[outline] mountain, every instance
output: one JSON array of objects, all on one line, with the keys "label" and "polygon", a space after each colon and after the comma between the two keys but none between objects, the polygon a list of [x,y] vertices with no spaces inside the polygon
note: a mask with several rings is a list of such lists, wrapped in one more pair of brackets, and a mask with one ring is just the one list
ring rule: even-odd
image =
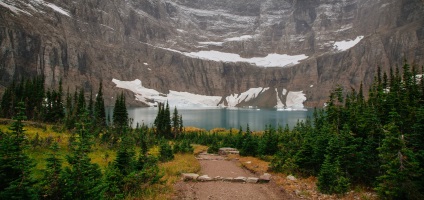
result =
[{"label": "mountain", "polygon": [[386,72],[390,66],[401,66],[406,60],[419,66],[424,65],[424,6],[421,0],[200,0],[86,0],[76,1],[54,0],[0,0],[0,91],[13,80],[44,73],[47,87],[57,87],[59,80],[63,79],[64,87],[72,91],[78,88],[97,91],[99,81],[103,80],[106,104],[114,103],[113,98],[119,89],[124,87],[131,105],[154,105],[156,101],[172,100],[176,105],[197,106],[249,106],[300,109],[304,107],[323,106],[331,90],[336,85],[358,89],[362,81],[366,89],[373,79],[378,65]]}]

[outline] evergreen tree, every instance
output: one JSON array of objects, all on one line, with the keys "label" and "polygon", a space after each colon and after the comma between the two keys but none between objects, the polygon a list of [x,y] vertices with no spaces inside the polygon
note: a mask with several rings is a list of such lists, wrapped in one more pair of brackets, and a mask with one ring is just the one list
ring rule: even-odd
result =
[{"label": "evergreen tree", "polygon": [[102,175],[99,165],[91,163],[91,158],[87,155],[91,152],[92,138],[92,134],[87,130],[91,129],[88,117],[86,113],[79,116],[79,121],[76,125],[76,132],[77,136],[70,147],[70,155],[66,155],[66,159],[69,164],[62,172],[60,177],[61,181],[61,185],[64,195],[63,199],[101,199],[104,189],[102,183]]},{"label": "evergreen tree", "polygon": [[326,156],[326,157],[319,173],[318,178],[317,186],[319,191],[325,194],[331,194],[335,193],[338,194],[342,194],[347,192],[349,188],[349,180],[345,177],[341,171],[340,164],[338,160],[333,160],[328,156]]},{"label": "evergreen tree", "polygon": [[21,122],[26,119],[24,103],[20,102],[17,106],[16,111],[17,115],[10,129],[12,132],[9,134],[2,134],[0,142],[0,199],[36,199],[36,193],[33,186],[35,182],[32,178],[31,173],[31,169],[34,165],[32,160],[26,155],[24,151],[27,147],[26,146],[24,124]]},{"label": "evergreen tree", "polygon": [[118,95],[116,100],[115,105],[113,112],[113,125],[116,127],[123,127],[128,126],[128,113],[125,104],[125,97],[123,93],[123,92],[119,95]]},{"label": "evergreen tree", "polygon": [[160,144],[160,161],[165,162],[169,161],[174,159],[174,155],[173,154],[172,148],[169,144],[167,140],[163,140]]},{"label": "evergreen tree", "polygon": [[84,89],[81,89],[79,92],[76,103],[77,113],[76,111],[76,116],[78,116],[82,115],[86,112],[86,108],[85,95],[84,97],[85,92]]},{"label": "evergreen tree", "polygon": [[95,120],[96,124],[100,125],[101,127],[105,127],[106,125],[106,115],[104,102],[102,88],[102,81],[100,81],[99,88],[99,90],[96,97],[94,107],[94,112]]},{"label": "evergreen tree", "polygon": [[174,136],[171,131],[171,120],[170,115],[169,104],[167,103],[165,108],[165,105],[161,103],[159,103],[158,106],[158,113],[155,119],[154,124],[156,128],[156,132],[158,135],[169,139],[174,137],[172,136]]},{"label": "evergreen tree", "polygon": [[127,176],[128,175],[132,172],[134,171],[135,159],[134,143],[131,138],[127,136],[123,136],[122,139],[120,146],[118,150],[116,160],[115,158],[114,164],[123,176]]},{"label": "evergreen tree", "polygon": [[178,115],[178,111],[176,107],[174,107],[174,111],[172,117],[172,129],[174,140],[180,132],[180,116]]},{"label": "evergreen tree", "polygon": [[90,91],[90,95],[89,102],[87,110],[88,108],[88,111],[89,117],[92,118],[94,117],[94,106],[93,97],[92,90]]},{"label": "evergreen tree", "polygon": [[[399,127],[393,122],[385,126],[386,132],[385,137],[382,142],[382,146],[378,148],[380,157],[382,161],[383,174],[377,178],[380,182],[376,189],[381,197],[389,199],[422,199],[424,196],[420,192],[422,180],[417,180],[417,178],[421,177],[422,169],[419,168],[419,163],[418,163],[414,153],[406,146],[405,138],[403,134],[399,131]],[[393,121],[399,120],[400,115],[393,111],[390,114]]]},{"label": "evergreen tree", "polygon": [[41,186],[40,197],[44,199],[48,199],[57,200],[62,199],[63,195],[62,189],[60,186],[61,181],[60,179],[60,175],[62,171],[62,163],[60,158],[59,157],[58,153],[59,147],[58,143],[54,142],[52,146],[49,148],[51,148],[51,152],[46,160],[47,161],[46,168],[43,172],[43,177],[40,184]]}]

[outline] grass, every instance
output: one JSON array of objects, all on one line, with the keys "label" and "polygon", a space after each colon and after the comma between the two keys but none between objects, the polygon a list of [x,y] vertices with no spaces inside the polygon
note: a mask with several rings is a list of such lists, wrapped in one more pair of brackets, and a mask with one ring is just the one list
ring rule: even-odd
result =
[{"label": "grass", "polygon": [[356,187],[353,191],[349,192],[343,196],[331,195],[324,195],[319,193],[316,186],[317,181],[316,177],[300,178],[296,176],[297,180],[293,181],[287,179],[287,174],[269,172],[269,162],[260,159],[255,157],[244,157],[237,155],[229,155],[227,159],[238,159],[241,167],[245,168],[257,175],[261,175],[264,173],[268,173],[272,174],[272,180],[278,185],[283,187],[288,193],[296,195],[302,198],[309,199],[329,199],[357,200],[357,199],[372,200],[378,199],[375,193],[366,188]]},{"label": "grass", "polygon": [[[194,154],[175,154],[174,160],[165,163],[161,163],[158,165],[163,176],[160,183],[146,187],[135,194],[131,194],[125,198],[127,199],[171,199],[174,194],[174,184],[181,179],[181,173],[196,173],[200,171],[200,165],[194,156],[199,153],[207,150],[207,146],[193,145],[194,149]],[[49,138],[59,143],[60,150],[56,154],[63,160],[63,167],[68,165],[66,161],[65,155],[69,153],[68,146],[70,133],[66,131],[62,133],[57,131],[59,128],[52,125],[38,125],[34,128],[33,123],[27,123],[24,128],[29,144],[36,136],[38,134],[40,140],[43,141]],[[116,150],[107,148],[108,146],[96,143],[92,147],[92,151],[89,155],[92,162],[98,164],[103,172],[107,165],[116,158]],[[26,151],[30,158],[31,158],[35,161],[36,165],[33,169],[33,174],[34,178],[41,178],[43,174],[42,170],[46,168],[46,159],[51,152],[47,145],[39,146],[33,148],[32,146]],[[0,131],[9,133],[10,121],[4,122],[0,124]],[[149,150],[149,154],[157,156],[159,155],[159,147],[155,146]],[[135,150],[138,155],[140,149],[137,147]]]}]

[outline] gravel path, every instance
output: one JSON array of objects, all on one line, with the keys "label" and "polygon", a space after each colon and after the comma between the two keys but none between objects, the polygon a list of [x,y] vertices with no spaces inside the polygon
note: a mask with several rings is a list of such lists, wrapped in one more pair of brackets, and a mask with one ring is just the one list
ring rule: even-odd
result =
[{"label": "gravel path", "polygon": [[[233,200],[250,199],[260,200],[279,199],[295,199],[287,194],[283,189],[272,182],[261,184],[241,183],[217,181],[211,182],[180,182],[175,185],[175,188],[177,192],[177,197],[174,199],[201,199],[199,200],[208,199]],[[238,161],[231,161],[225,160],[223,156],[209,155],[199,155],[201,167],[201,175],[207,174],[210,177],[222,176],[220,177],[232,177],[234,178],[239,176],[250,177],[259,177],[238,166]]]}]

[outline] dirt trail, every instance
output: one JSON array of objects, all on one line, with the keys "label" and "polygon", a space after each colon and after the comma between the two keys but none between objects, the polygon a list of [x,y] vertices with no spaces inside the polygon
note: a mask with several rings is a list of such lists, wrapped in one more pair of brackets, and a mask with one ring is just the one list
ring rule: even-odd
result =
[{"label": "dirt trail", "polygon": [[[259,184],[249,183],[223,182],[224,181],[213,181],[209,182],[178,182],[175,187],[178,195],[175,199],[197,199],[204,200],[202,199],[238,200],[253,199],[257,200],[282,199],[294,199],[293,197],[286,193],[283,189],[272,182]],[[258,175],[253,174],[246,170],[238,166],[238,161],[225,160],[223,156],[199,154],[198,158],[201,165],[201,175],[207,175],[210,177],[222,176],[220,177],[232,177],[234,178],[239,176],[248,177],[258,177]]]}]

